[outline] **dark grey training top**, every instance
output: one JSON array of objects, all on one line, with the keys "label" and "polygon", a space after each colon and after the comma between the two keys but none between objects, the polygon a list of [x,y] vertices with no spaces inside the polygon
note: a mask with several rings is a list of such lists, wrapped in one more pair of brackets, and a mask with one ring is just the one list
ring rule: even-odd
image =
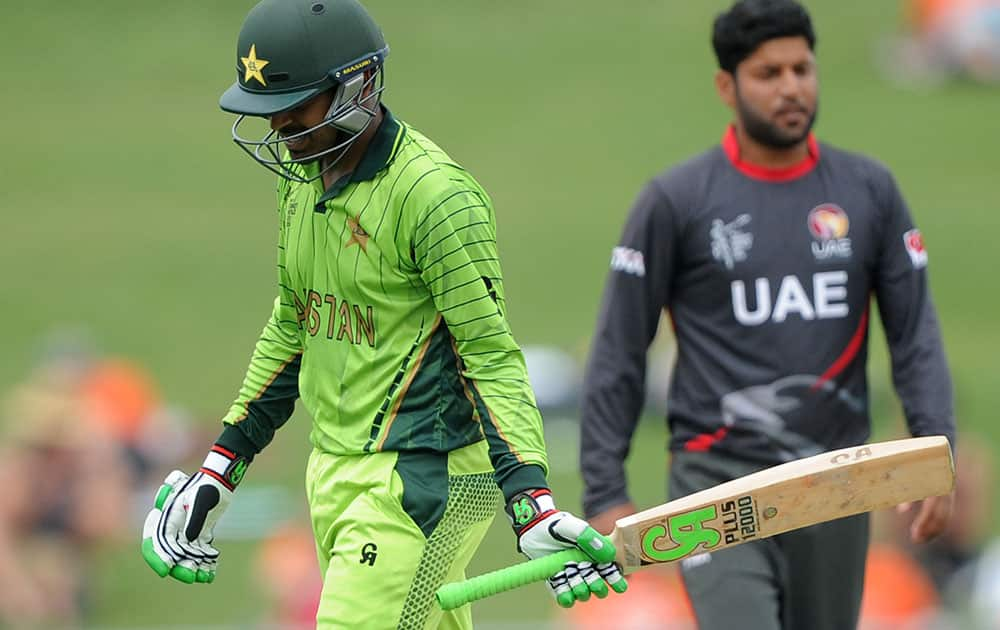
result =
[{"label": "dark grey training top", "polygon": [[875,295],[891,351],[893,379],[913,436],[944,434],[954,441],[952,390],[935,310],[928,290],[925,249],[890,171],[876,161],[810,140],[810,158],[789,169],[767,169],[741,162],[732,128],[722,144],[654,178],[637,198],[613,257],[587,371],[582,416],[581,464],[585,485],[584,507],[588,516],[627,500],[623,463],[643,402],[647,349],[656,332],[662,309],[668,309],[679,347],[668,402],[671,450],[707,450],[771,465],[868,440],[870,429],[866,372],[870,295]]}]

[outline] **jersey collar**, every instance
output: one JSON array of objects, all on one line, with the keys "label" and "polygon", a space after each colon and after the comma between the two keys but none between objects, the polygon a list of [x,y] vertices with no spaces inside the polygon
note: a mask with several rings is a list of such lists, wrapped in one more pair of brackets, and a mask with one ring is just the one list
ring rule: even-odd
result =
[{"label": "jersey collar", "polygon": [[353,172],[342,177],[331,185],[317,201],[317,208],[329,200],[339,195],[348,184],[371,180],[382,170],[390,164],[399,146],[404,133],[404,128],[386,107],[382,105],[383,113],[383,120]]},{"label": "jersey collar", "polygon": [[768,182],[788,182],[799,178],[811,172],[819,162],[820,154],[820,147],[814,136],[810,131],[807,139],[808,155],[800,163],[787,167],[773,168],[742,161],[740,155],[740,150],[734,125],[729,125],[722,140],[722,147],[731,164],[740,172],[750,178]]}]

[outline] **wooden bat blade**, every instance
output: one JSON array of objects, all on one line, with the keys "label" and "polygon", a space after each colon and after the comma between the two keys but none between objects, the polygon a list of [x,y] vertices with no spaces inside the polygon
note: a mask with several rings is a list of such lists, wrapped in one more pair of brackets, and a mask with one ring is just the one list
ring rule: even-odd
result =
[{"label": "wooden bat blade", "polygon": [[713,551],[815,524],[950,492],[954,483],[954,468],[948,438],[936,436],[877,443],[833,451],[766,469],[618,520],[612,537],[618,550],[618,559],[626,573],[652,563],[671,562],[705,551]]},{"label": "wooden bat blade", "polygon": [[[954,466],[948,439],[940,436],[891,441],[836,450],[769,468],[618,520],[611,538],[617,550],[616,559],[626,573],[651,564],[677,561],[702,552],[718,550],[843,517],[949,493],[954,485]],[[590,560],[580,548],[567,550],[441,587],[436,594],[440,607],[447,610],[554,575],[568,562]]]}]

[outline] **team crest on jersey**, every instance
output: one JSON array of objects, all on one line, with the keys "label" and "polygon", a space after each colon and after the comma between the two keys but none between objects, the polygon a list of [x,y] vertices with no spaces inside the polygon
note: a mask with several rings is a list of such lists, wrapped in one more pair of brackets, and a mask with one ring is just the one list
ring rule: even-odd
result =
[{"label": "team crest on jersey", "polygon": [[711,246],[713,258],[725,265],[727,269],[733,269],[736,263],[745,261],[753,243],[753,234],[745,229],[752,217],[748,214],[740,214],[732,222],[726,223],[720,219],[713,220],[710,230]]},{"label": "team crest on jersey", "polygon": [[846,212],[838,205],[831,203],[824,203],[812,209],[809,213],[807,220],[807,226],[814,240],[811,244],[811,250],[817,260],[846,259],[851,257],[852,251],[851,239],[847,238],[849,232],[850,222]]},{"label": "team crest on jersey", "polygon": [[344,248],[352,246],[350,245],[357,244],[366,254],[369,236],[367,232],[361,227],[357,218],[351,217],[347,217],[347,225],[351,231],[351,236]]},{"label": "team crest on jersey", "polygon": [[921,233],[918,229],[911,229],[903,234],[903,240],[905,248],[915,269],[920,269],[926,267],[928,260],[928,255],[924,245]]}]

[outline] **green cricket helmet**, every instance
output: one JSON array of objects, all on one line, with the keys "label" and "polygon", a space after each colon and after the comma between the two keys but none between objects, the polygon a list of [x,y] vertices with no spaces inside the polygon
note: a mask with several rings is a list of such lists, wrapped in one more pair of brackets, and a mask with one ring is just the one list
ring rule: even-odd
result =
[{"label": "green cricket helmet", "polygon": [[[257,161],[273,172],[293,181],[313,181],[334,166],[376,117],[383,85],[383,62],[389,51],[379,27],[365,9],[355,0],[263,0],[250,11],[240,32],[237,49],[237,82],[222,95],[219,105],[223,110],[240,115],[232,129],[234,141]],[[286,138],[269,129],[259,141],[243,137],[241,129],[249,117],[268,118],[274,114],[295,108],[328,89],[334,92],[333,102],[321,124]],[[336,144],[320,152],[293,161],[281,146],[285,141],[305,136],[326,124],[340,131]],[[297,164],[315,161],[326,157],[327,166],[309,174]]]}]

